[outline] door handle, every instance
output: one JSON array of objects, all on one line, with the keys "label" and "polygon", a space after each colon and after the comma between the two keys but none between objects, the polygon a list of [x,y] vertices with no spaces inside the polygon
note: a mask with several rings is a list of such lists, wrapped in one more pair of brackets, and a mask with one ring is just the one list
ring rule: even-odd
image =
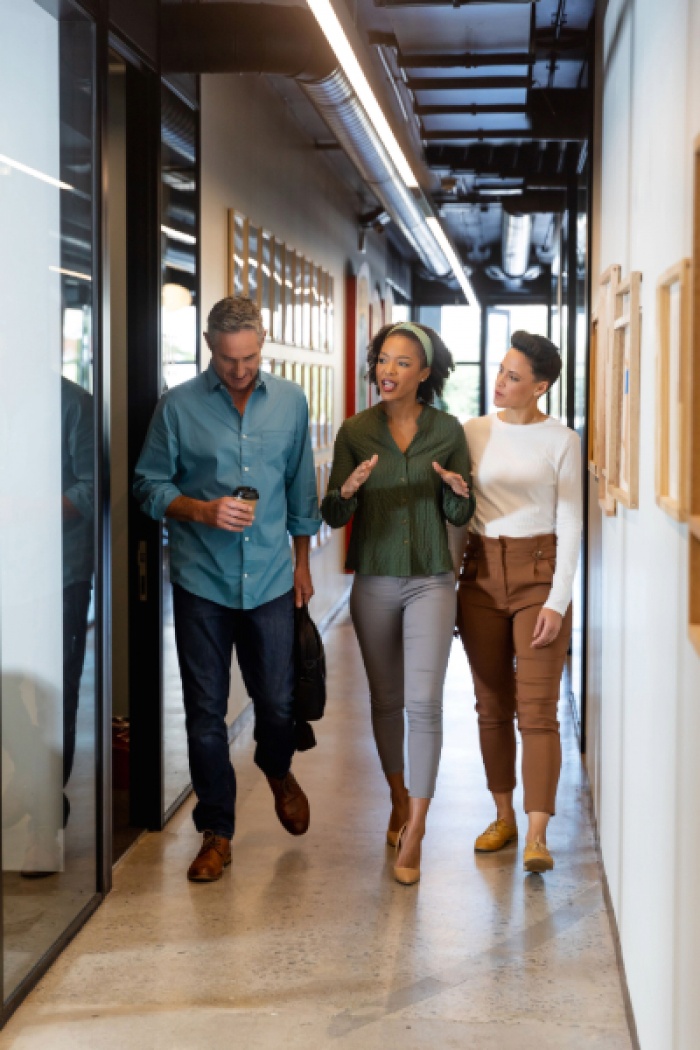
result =
[{"label": "door handle", "polygon": [[138,589],[139,601],[144,602],[148,600],[147,556],[147,541],[141,540],[138,545],[137,564],[138,562]]}]

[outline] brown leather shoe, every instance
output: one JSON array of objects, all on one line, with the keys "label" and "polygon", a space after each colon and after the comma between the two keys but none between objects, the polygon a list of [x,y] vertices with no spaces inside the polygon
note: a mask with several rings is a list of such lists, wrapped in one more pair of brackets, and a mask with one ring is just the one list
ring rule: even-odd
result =
[{"label": "brown leather shoe", "polygon": [[310,809],[307,797],[290,770],[284,778],[279,779],[268,776],[267,779],[275,798],[275,810],[280,822],[287,832],[293,835],[303,835],[308,829],[310,821]]},{"label": "brown leather shoe", "polygon": [[187,876],[190,881],[201,882],[218,881],[222,876],[224,868],[231,864],[231,857],[230,840],[225,837],[216,835],[210,831],[204,831],[202,845],[197,856],[190,866]]}]

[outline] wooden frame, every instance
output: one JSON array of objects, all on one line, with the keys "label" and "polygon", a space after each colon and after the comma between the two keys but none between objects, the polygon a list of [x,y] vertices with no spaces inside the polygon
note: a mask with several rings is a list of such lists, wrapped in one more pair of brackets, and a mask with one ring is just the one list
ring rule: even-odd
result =
[{"label": "wooden frame", "polygon": [[641,353],[641,273],[633,272],[626,280],[618,285],[615,294],[615,318],[613,324],[610,364],[609,403],[606,467],[608,494],[631,510],[639,507],[639,452]]},{"label": "wooden frame", "polygon": [[690,381],[690,313],[691,261],[684,259],[664,273],[657,283],[657,320],[658,328],[657,361],[656,488],[656,499],[659,506],[677,521],[687,521],[689,500],[690,407],[688,400]]},{"label": "wooden frame", "polygon": [[615,516],[617,507],[616,501],[609,491],[608,472],[608,438],[610,415],[610,388],[613,335],[617,300],[616,295],[621,275],[621,267],[615,264],[607,268],[601,276],[599,284],[599,296],[597,314],[595,392],[595,416],[593,420],[593,460],[596,465],[599,490],[599,504],[606,516]]},{"label": "wooden frame", "polygon": [[693,226],[692,305],[691,323],[692,331],[690,369],[690,392],[689,407],[690,427],[689,450],[689,537],[689,637],[696,650],[700,655],[700,136],[694,142],[694,203]]},{"label": "wooden frame", "polygon": [[264,324],[272,342],[317,353],[332,353],[334,338],[334,281],[330,274],[276,238],[265,228],[252,225],[249,218],[234,209],[228,209],[228,258],[227,295],[249,295],[261,310]]},{"label": "wooden frame", "polygon": [[598,322],[597,311],[592,311],[589,337],[589,384],[588,403],[589,407],[587,441],[588,450],[587,455],[589,472],[593,474],[597,481],[600,476],[600,467],[596,457],[596,440],[597,434],[596,425],[597,399],[598,341]]}]

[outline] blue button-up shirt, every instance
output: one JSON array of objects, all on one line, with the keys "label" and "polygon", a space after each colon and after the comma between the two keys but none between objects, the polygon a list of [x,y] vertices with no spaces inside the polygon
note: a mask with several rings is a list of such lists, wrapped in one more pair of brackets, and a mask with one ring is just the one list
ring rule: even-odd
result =
[{"label": "blue button-up shirt", "polygon": [[298,385],[269,374],[260,374],[241,417],[211,364],[205,372],[168,392],[158,404],[135,471],[134,493],[145,513],[162,521],[169,505],[180,495],[207,501],[230,495],[241,484],[256,487],[260,496],[253,525],[238,534],[197,523],[168,520],[171,580],[190,592],[230,608],[251,609],[282,595],[293,587],[293,569],[289,536],[315,535],[320,526],[315,474],[308,425],[308,407],[304,393]]}]

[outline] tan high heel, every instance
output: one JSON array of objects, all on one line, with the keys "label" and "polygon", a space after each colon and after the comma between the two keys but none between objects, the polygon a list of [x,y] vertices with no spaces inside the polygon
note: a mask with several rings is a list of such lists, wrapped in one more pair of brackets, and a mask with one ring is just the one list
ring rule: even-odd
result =
[{"label": "tan high heel", "polygon": [[387,845],[393,848],[397,847],[401,831],[393,831],[388,827],[386,835],[386,841]]},{"label": "tan high heel", "polygon": [[[403,885],[408,886],[416,884],[420,878],[420,868],[411,868],[394,866],[393,872],[396,881]],[[406,823],[398,834],[396,843],[397,855],[400,850],[402,839],[407,827]]]}]

